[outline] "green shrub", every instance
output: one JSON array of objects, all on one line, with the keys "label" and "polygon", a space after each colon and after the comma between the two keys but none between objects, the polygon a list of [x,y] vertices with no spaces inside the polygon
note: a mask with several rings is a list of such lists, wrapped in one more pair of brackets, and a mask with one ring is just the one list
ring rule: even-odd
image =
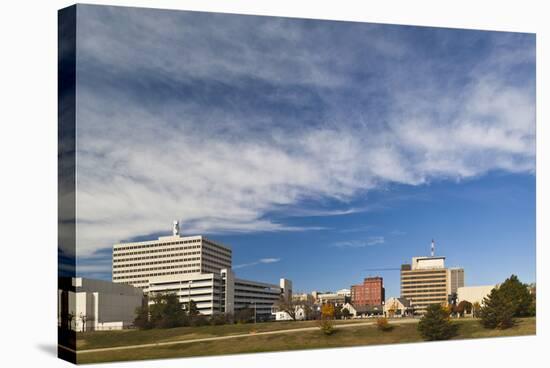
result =
[{"label": "green shrub", "polygon": [[387,332],[387,331],[391,331],[393,328],[393,326],[391,325],[386,317],[379,317],[381,318],[377,318],[376,323],[379,330]]},{"label": "green shrub", "polygon": [[320,330],[326,335],[330,335],[333,334],[334,330],[334,328],[332,320],[327,318],[323,318],[325,319],[321,319],[319,325]]},{"label": "green shrub", "polygon": [[198,314],[200,315],[197,315],[190,317],[190,325],[193,326],[202,326],[209,325],[209,321],[206,316],[202,315]]},{"label": "green shrub", "polygon": [[221,313],[219,313],[212,315],[210,318],[210,324],[213,325],[223,325],[227,323],[227,319],[225,315]]},{"label": "green shrub", "polygon": [[417,328],[423,339],[430,341],[439,340],[447,340],[453,337],[457,334],[458,326],[450,321],[449,312],[448,310],[439,304],[433,304],[428,307],[426,313],[419,322]]}]

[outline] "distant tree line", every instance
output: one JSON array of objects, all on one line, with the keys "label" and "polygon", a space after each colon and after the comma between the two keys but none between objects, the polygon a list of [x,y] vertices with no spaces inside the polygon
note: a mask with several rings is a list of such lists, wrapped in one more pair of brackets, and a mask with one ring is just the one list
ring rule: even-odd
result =
[{"label": "distant tree line", "polygon": [[201,315],[197,308],[196,302],[192,300],[187,303],[180,302],[179,297],[175,294],[157,294],[152,297],[151,304],[147,303],[136,309],[136,316],[134,320],[134,326],[140,329],[165,328],[169,328],[191,326],[218,325],[238,323],[249,323],[255,321],[254,314],[254,309],[249,307],[235,311],[235,313],[220,313],[209,316]]}]

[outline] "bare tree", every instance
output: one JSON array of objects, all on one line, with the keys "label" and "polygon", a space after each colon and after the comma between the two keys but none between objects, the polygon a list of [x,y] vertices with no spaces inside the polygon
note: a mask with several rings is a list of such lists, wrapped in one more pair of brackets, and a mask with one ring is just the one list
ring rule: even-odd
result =
[{"label": "bare tree", "polygon": [[75,316],[73,312],[71,312],[67,313],[67,315],[68,329],[71,330],[72,328],[72,322]]},{"label": "bare tree", "polygon": [[86,326],[88,319],[88,318],[85,314],[81,313],[80,314],[79,316],[82,323],[82,332],[85,332],[86,330]]},{"label": "bare tree", "polygon": [[293,301],[292,298],[293,297],[287,298],[283,295],[281,295],[277,304],[277,307],[279,311],[281,311],[285,312],[289,315],[291,319],[295,321],[296,319],[296,311],[297,307],[299,304],[299,302]]}]

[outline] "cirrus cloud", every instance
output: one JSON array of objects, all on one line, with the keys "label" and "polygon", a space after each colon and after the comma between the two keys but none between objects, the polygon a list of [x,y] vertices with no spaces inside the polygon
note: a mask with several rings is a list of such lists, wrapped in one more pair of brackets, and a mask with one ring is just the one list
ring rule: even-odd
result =
[{"label": "cirrus cloud", "polygon": [[[346,215],[359,209],[346,205],[358,196],[390,183],[421,185],[436,180],[460,180],[499,170],[516,173],[535,173],[534,37],[530,35],[307,20],[90,6],[79,6],[78,36],[77,177],[77,232],[78,254],[84,257],[123,239],[168,230],[172,219],[181,219],[183,233],[204,233],[324,230],[319,226],[290,226],[267,216],[274,210],[306,215]],[[342,202],[344,211],[323,211],[299,206],[302,202],[328,199]]]}]

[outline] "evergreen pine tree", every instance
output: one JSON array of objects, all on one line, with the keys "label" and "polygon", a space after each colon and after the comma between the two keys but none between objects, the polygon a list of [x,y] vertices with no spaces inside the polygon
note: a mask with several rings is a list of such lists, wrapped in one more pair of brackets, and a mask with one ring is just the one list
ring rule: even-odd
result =
[{"label": "evergreen pine tree", "polygon": [[433,304],[428,306],[426,313],[419,322],[417,327],[419,332],[424,339],[429,341],[438,340],[446,340],[451,338],[457,334],[458,326],[452,322],[449,317],[449,312],[444,307],[439,304]]},{"label": "evergreen pine tree", "polygon": [[528,286],[520,282],[520,281],[516,275],[511,275],[511,277],[505,280],[499,287],[500,291],[503,293],[505,298],[510,301],[514,304],[514,317],[524,317],[532,315],[532,311],[533,297],[529,291]]},{"label": "evergreen pine tree", "polygon": [[484,305],[480,311],[481,324],[487,328],[495,328],[504,329],[513,326],[515,322],[513,317],[523,317],[535,315],[534,304],[535,300],[533,295],[530,292],[527,285],[520,282],[516,275],[512,275],[500,285],[492,290],[488,297],[484,298]]},{"label": "evergreen pine tree", "polygon": [[501,288],[494,288],[489,295],[489,296],[484,299],[484,305],[480,310],[479,315],[481,319],[480,321],[483,326],[487,328],[495,328],[504,329],[513,326],[515,322],[514,319],[516,308],[513,301],[506,294]]}]

